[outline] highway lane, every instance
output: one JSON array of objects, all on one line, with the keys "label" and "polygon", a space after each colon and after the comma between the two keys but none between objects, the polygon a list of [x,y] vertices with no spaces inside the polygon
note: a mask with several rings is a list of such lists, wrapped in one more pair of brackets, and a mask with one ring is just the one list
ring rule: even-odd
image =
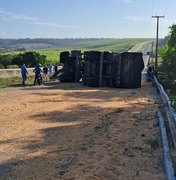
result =
[{"label": "highway lane", "polygon": [[145,74],[147,71],[147,67],[150,59],[150,55],[152,51],[152,42],[144,42],[142,43],[141,43],[133,47],[129,52],[143,52],[143,56],[144,66],[145,66],[143,72],[141,73]]},{"label": "highway lane", "polygon": [[143,42],[143,43],[138,44],[128,51],[131,52],[142,52],[143,50],[144,45],[145,46],[147,42]]},{"label": "highway lane", "polygon": [[152,43],[150,42],[148,42],[145,46],[143,53],[144,68],[143,73],[147,73],[147,68],[150,60],[150,56],[152,52]]}]

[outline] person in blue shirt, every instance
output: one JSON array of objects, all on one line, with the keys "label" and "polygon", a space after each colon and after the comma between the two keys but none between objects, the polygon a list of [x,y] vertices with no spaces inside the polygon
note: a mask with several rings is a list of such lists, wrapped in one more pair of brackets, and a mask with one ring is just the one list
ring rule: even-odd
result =
[{"label": "person in blue shirt", "polygon": [[28,72],[24,63],[22,66],[21,64],[21,70],[22,82],[24,86],[25,84],[25,80],[26,82]]},{"label": "person in blue shirt", "polygon": [[36,65],[36,66],[33,71],[35,73],[34,84],[35,86],[37,78],[41,77],[42,70],[41,69],[39,65]]}]

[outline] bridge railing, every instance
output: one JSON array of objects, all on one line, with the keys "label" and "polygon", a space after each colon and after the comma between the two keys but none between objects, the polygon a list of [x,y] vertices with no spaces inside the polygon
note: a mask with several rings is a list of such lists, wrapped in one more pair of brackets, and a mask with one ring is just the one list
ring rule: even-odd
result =
[{"label": "bridge railing", "polygon": [[[160,97],[159,109],[157,113],[158,118],[159,122],[161,138],[162,142],[163,149],[163,153],[165,172],[168,180],[174,180],[176,179],[174,167],[172,161],[172,156],[171,156],[169,144],[172,144],[168,142],[168,135],[169,133],[171,137],[172,143],[174,149],[174,153],[176,153],[176,114],[174,109],[172,108],[170,100],[162,85],[158,82],[157,78],[154,75],[153,81],[156,87],[158,93]],[[167,125],[168,129],[166,127]]]}]

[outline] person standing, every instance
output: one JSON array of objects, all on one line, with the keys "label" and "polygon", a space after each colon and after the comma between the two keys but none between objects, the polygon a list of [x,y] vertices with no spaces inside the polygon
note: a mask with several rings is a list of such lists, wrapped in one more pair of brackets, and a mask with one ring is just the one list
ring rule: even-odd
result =
[{"label": "person standing", "polygon": [[43,81],[46,82],[47,82],[47,81],[48,77],[47,79],[48,75],[48,67],[45,65],[43,68]]},{"label": "person standing", "polygon": [[42,80],[41,75],[42,71],[39,65],[36,65],[36,66],[33,71],[35,73],[34,84],[35,85],[38,78],[41,78],[41,82]]},{"label": "person standing", "polygon": [[57,62],[54,66],[54,72],[56,73],[58,71],[58,67]]},{"label": "person standing", "polygon": [[24,86],[25,84],[25,80],[26,82],[28,72],[26,67],[24,63],[21,67],[22,83]]},{"label": "person standing", "polygon": [[50,63],[48,66],[48,74],[50,78],[53,74],[52,69],[52,65]]}]

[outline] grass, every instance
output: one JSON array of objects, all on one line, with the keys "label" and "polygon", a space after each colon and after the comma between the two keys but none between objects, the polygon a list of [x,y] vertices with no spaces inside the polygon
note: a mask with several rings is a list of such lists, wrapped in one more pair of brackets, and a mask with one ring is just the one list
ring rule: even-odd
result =
[{"label": "grass", "polygon": [[[8,87],[12,86],[10,87],[18,86],[22,86],[22,78],[19,76],[15,76],[17,77],[10,77],[4,78],[0,78],[0,85],[1,89],[3,87]],[[34,76],[30,75],[31,76],[28,76],[26,81],[26,85],[30,85],[33,84],[34,80]]]},{"label": "grass", "polygon": [[174,72],[173,74],[166,72],[159,68],[158,71],[158,78],[161,84],[162,84],[170,99],[172,105],[176,110],[176,75]]}]

